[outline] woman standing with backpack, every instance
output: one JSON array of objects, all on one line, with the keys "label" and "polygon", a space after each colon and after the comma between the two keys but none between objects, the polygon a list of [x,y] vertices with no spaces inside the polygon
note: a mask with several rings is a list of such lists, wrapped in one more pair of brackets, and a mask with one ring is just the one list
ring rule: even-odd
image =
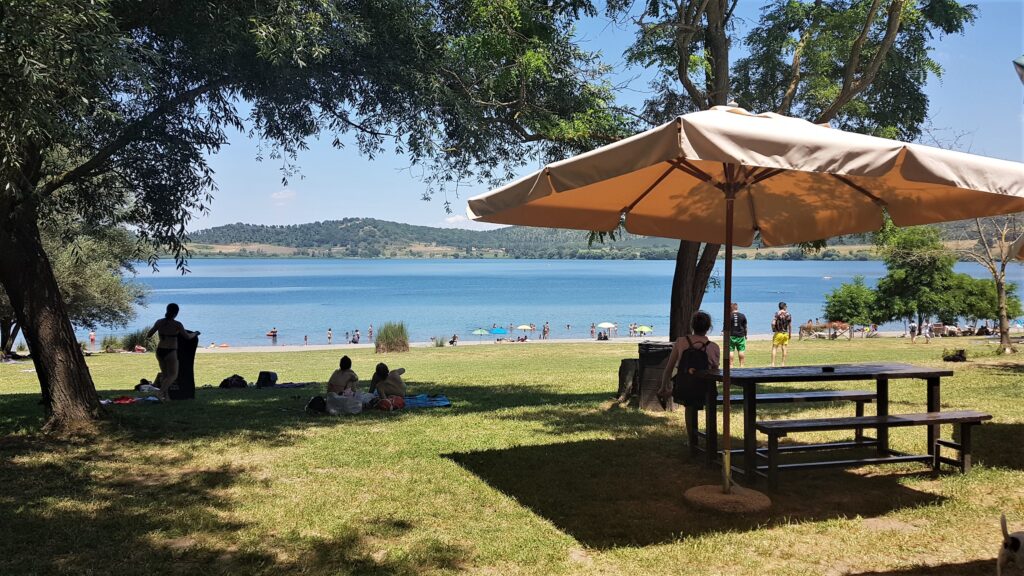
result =
[{"label": "woman standing with backpack", "polygon": [[[658,397],[665,406],[669,397],[685,407],[685,422],[692,451],[696,450],[697,413],[704,407],[706,391],[708,384],[696,377],[700,371],[719,368],[721,353],[719,345],[706,337],[712,324],[710,315],[701,309],[692,315],[691,322],[692,335],[678,337],[673,346],[662,379],[662,384],[658,392]],[[672,377],[675,369],[676,375]]]}]

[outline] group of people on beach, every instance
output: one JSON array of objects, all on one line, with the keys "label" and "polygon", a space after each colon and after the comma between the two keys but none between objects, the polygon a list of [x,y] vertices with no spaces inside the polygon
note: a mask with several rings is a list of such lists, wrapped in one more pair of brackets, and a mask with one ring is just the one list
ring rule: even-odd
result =
[{"label": "group of people on beach", "polygon": [[[347,344],[357,344],[361,343],[362,335],[357,327],[355,330],[345,332],[343,342]],[[334,338],[333,328],[328,328],[326,332],[326,341],[328,345],[332,345]],[[275,326],[267,332],[267,336],[272,338],[275,344],[279,333]],[[373,339],[374,329],[372,322],[368,327],[367,336],[371,343]],[[303,345],[309,345],[309,336],[304,334],[303,341]]]},{"label": "group of people on beach", "polygon": [[346,414],[357,413],[367,406],[386,400],[394,402],[406,395],[407,388],[402,376],[405,372],[404,368],[391,369],[384,363],[377,363],[367,391],[362,393],[359,388],[359,377],[352,369],[352,360],[346,355],[339,360],[339,367],[328,379],[326,400],[326,411],[331,414]]}]

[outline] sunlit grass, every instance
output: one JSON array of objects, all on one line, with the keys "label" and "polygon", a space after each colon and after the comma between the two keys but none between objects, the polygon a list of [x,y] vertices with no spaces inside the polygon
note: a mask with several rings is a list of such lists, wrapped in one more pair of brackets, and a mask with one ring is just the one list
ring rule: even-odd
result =
[{"label": "sunlit grass", "polygon": [[[784,475],[769,514],[753,517],[718,516],[686,507],[680,495],[689,486],[716,482],[720,473],[688,458],[679,416],[645,413],[613,404],[619,359],[636,356],[636,344],[515,344],[414,349],[404,354],[375,355],[371,350],[345,350],[365,382],[377,361],[404,368],[411,393],[446,393],[455,403],[451,408],[339,417],[309,417],[301,410],[309,396],[324,389],[242,390],[200,389],[196,401],[112,407],[103,435],[93,440],[54,441],[39,436],[38,385],[30,363],[0,364],[0,574],[602,574],[991,574],[999,540],[998,516],[1004,511],[1014,526],[1024,526],[1024,362],[981,354],[988,347],[963,339],[912,345],[902,339],[794,342],[789,364],[897,361],[938,366],[943,344],[965,346],[974,357],[942,384],[943,409],[976,408],[995,416],[975,434],[977,468],[967,476],[947,473],[933,479],[921,465],[896,465]],[[278,372],[280,382],[325,382],[342,352],[305,351],[286,353],[211,353],[197,356],[197,383],[215,385],[235,372],[253,382],[261,369]],[[158,370],[152,354],[101,354],[87,359],[102,397],[121,395]],[[892,382],[892,412],[924,410],[924,388],[912,380]],[[849,404],[770,407],[764,416],[852,415]],[[922,429],[892,430],[893,447],[921,451]],[[768,363],[768,342],[751,342],[747,363],[761,367]],[[872,384],[852,382],[840,387],[870,388]]]}]

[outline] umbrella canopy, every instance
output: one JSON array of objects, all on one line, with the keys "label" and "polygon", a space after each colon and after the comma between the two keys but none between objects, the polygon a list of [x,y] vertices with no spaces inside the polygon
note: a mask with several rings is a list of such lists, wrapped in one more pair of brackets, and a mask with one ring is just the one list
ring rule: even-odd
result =
[{"label": "umbrella canopy", "polygon": [[507,330],[503,328],[492,328],[489,333],[495,335],[503,335],[508,334]]},{"label": "umbrella canopy", "polygon": [[1024,55],[1012,61],[1014,66],[1017,73],[1022,83],[1024,83]]},{"label": "umbrella canopy", "polygon": [[643,325],[636,327],[635,331],[639,333],[649,333],[653,331],[653,328],[649,326]]},{"label": "umbrella canopy", "polygon": [[615,324],[610,322],[603,322],[596,325],[597,328],[608,329],[615,327]]},{"label": "umbrella canopy", "polygon": [[1024,211],[1024,164],[851,133],[772,113],[755,115],[738,108],[719,107],[679,117],[673,122],[570,159],[554,163],[511,184],[468,200],[468,215],[475,220],[497,223],[607,231],[616,229],[625,213],[625,228],[632,233],[714,243],[726,243],[725,208],[728,187],[735,200],[732,244],[750,246],[757,232],[766,246],[782,245],[880,229],[883,207],[899,227]]},{"label": "umbrella canopy", "polygon": [[[898,227],[1005,214],[1024,211],[1024,164],[994,159],[842,131],[777,114],[753,114],[736,107],[722,106],[685,115],[664,125],[570,159],[557,162],[506,186],[469,199],[467,213],[474,221],[604,231],[613,231],[621,224],[631,233],[726,245],[723,319],[730,315],[733,245],[750,246],[758,234],[764,245],[784,245],[880,229],[886,211]],[[726,492],[731,488],[730,409],[730,362],[723,354],[723,482]],[[731,326],[725,322],[724,341],[728,341]]]},{"label": "umbrella canopy", "polygon": [[480,328],[479,328],[472,331],[472,334],[475,335],[481,336],[491,334],[488,330]]},{"label": "umbrella canopy", "polygon": [[516,327],[516,329],[527,331],[525,330],[531,330],[532,326],[528,324],[523,324]]}]

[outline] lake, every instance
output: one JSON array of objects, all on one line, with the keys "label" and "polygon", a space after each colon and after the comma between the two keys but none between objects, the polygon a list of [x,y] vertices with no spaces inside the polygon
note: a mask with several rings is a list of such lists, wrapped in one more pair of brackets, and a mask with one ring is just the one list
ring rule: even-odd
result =
[{"label": "lake", "polygon": [[[169,261],[161,261],[159,273],[142,266],[136,280],[150,288],[146,307],[140,307],[136,321],[126,329],[97,329],[98,337],[149,326],[163,314],[167,302],[181,305],[180,321],[189,329],[202,331],[202,343],[225,342],[233,346],[271,345],[265,333],[275,326],[279,332],[278,344],[300,345],[307,334],[311,344],[325,344],[327,328],[333,329],[335,344],[358,327],[365,341],[368,325],[378,327],[386,321],[404,321],[414,342],[458,333],[463,340],[476,340],[473,329],[534,323],[539,327],[550,321],[552,338],[588,338],[590,323],[617,322],[622,336],[630,322],[653,326],[655,335],[667,335],[670,291],[674,261],[490,260],[198,259],[189,262],[190,273],[182,276]],[[797,324],[822,315],[825,294],[860,274],[872,285],[886,272],[882,262],[770,261],[737,260],[734,264],[734,298],[748,318],[751,334],[770,332],[770,321],[779,301],[786,301]],[[704,300],[703,308],[712,314],[716,329],[721,326],[722,288],[711,288]],[[985,278],[988,272],[976,264],[959,263],[956,270]],[[1015,264],[1010,278],[1021,283],[1021,266]],[[715,274],[721,279],[723,263],[719,261]],[[902,325],[892,324],[887,329],[902,329]],[[88,331],[79,331],[82,340]]]}]

